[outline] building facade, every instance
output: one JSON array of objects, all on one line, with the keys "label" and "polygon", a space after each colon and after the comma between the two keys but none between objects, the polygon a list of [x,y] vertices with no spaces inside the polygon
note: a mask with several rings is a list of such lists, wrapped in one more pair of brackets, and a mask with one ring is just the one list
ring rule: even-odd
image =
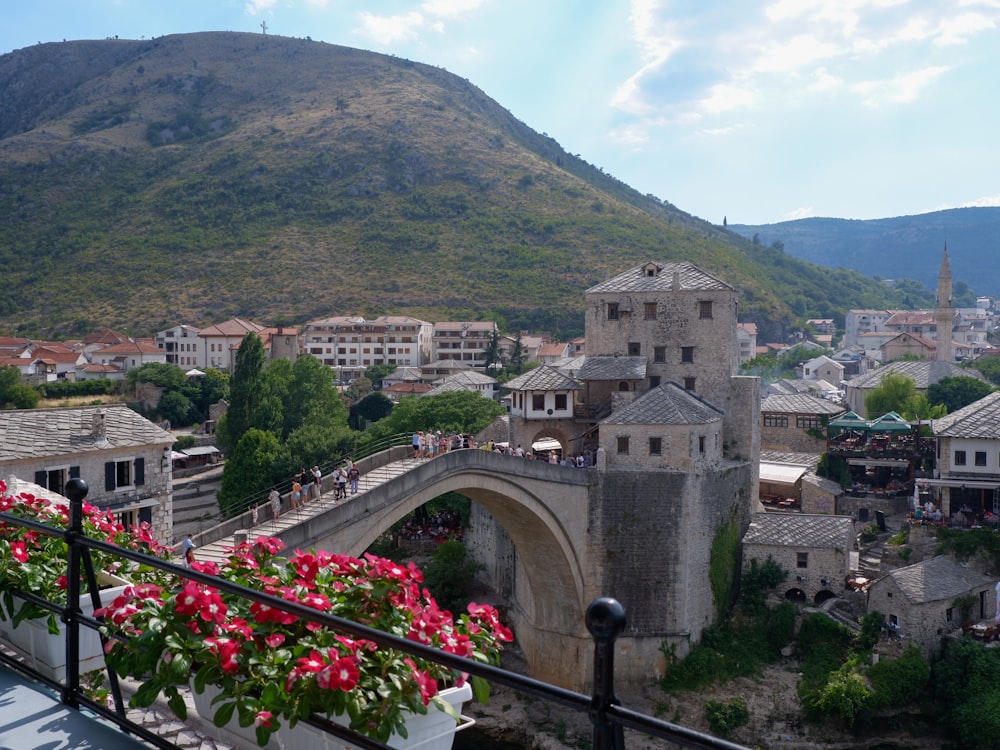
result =
[{"label": "building facade", "polygon": [[357,316],[336,316],[308,322],[303,329],[303,349],[336,372],[341,383],[348,383],[364,374],[367,368],[376,365],[394,365],[398,367],[420,367],[428,362],[432,346],[431,334],[433,329],[432,323],[405,316],[383,316],[370,320]]}]

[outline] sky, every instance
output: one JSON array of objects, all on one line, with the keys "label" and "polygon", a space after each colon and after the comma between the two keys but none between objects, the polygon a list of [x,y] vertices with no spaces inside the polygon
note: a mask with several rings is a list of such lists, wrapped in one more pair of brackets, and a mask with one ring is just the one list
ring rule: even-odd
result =
[{"label": "sky", "polygon": [[714,223],[762,224],[815,216],[860,219],[885,218],[965,206],[1000,205],[1000,168],[998,72],[1000,68],[1000,0],[475,0],[35,0],[6,4],[0,35],[0,54],[41,42],[113,37],[139,39],[177,33],[229,30],[286,35],[379,52],[438,66],[470,81],[534,130],[550,135],[565,149],[640,191]]}]

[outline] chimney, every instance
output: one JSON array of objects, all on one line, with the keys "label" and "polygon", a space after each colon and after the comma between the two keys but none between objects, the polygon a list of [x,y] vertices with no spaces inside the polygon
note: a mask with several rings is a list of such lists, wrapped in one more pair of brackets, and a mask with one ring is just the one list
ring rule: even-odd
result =
[{"label": "chimney", "polygon": [[96,438],[106,438],[106,413],[102,410],[97,410],[92,414],[91,435]]}]

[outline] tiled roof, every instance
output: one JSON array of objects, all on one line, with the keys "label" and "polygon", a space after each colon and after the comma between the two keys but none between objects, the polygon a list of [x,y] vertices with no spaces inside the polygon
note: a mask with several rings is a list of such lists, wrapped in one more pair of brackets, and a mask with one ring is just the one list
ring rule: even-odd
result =
[{"label": "tiled roof", "polygon": [[817,487],[833,495],[840,495],[844,494],[844,490],[839,483],[832,480],[821,477],[811,472],[806,472],[802,477],[802,481]]},{"label": "tiled roof", "polygon": [[[596,285],[587,290],[587,294],[600,293],[659,291],[684,291],[717,290],[734,291],[734,287],[707,273],[691,262],[647,263],[630,269],[606,281]],[[677,283],[675,288],[675,276]]]},{"label": "tiled roof", "polygon": [[796,394],[777,394],[768,396],[761,404],[761,411],[771,413],[782,413],[819,415],[839,415],[845,411],[844,407],[833,403],[825,399],[818,398],[807,394],[798,393]]},{"label": "tiled roof", "polygon": [[760,461],[763,462],[807,466],[814,471],[818,465],[819,459],[819,454],[761,450],[760,453]]},{"label": "tiled roof", "polygon": [[721,420],[723,412],[699,398],[676,383],[668,382],[643,395],[627,406],[613,413],[600,424],[627,424],[646,425],[669,424],[681,425],[704,424]]},{"label": "tiled roof", "polygon": [[544,391],[573,390],[582,389],[581,385],[552,366],[548,365],[543,365],[507,382],[503,387],[511,390],[522,391]]},{"label": "tiled roof", "polygon": [[[67,455],[115,447],[142,446],[153,444],[173,444],[174,437],[126,406],[106,405],[60,409],[8,410],[0,411],[0,461],[4,461]],[[95,437],[92,428],[94,414],[102,410],[105,415],[105,439]]]},{"label": "tiled roof", "polygon": [[[886,576],[892,579],[911,604],[939,601],[962,595],[973,589],[992,584],[993,580],[965,567],[948,556],[938,556],[892,571]],[[883,578],[873,584],[877,586]]]},{"label": "tiled roof", "polygon": [[854,526],[853,519],[846,516],[818,515],[794,513],[755,513],[743,538],[743,544],[774,545],[798,547],[846,549],[854,537]]},{"label": "tiled roof", "polygon": [[479,371],[471,370],[461,371],[448,376],[445,380],[454,384],[465,387],[470,386],[475,387],[493,384],[498,381],[494,378]]},{"label": "tiled roof", "polygon": [[1000,438],[1000,391],[996,391],[944,417],[932,421],[932,431],[936,437],[974,438],[986,438],[995,439]]},{"label": "tiled roof", "polygon": [[953,363],[930,360],[915,360],[911,361],[896,361],[845,382],[845,386],[864,389],[878,387],[885,376],[891,372],[900,373],[914,380],[916,390],[926,390],[929,385],[936,383],[946,377],[965,376],[986,380],[979,371],[971,368],[963,368]]},{"label": "tiled roof", "polygon": [[241,337],[250,332],[258,333],[264,329],[264,327],[255,323],[236,318],[205,328],[199,332],[199,336],[204,337]]},{"label": "tiled roof", "polygon": [[577,356],[565,357],[550,363],[551,366],[557,369],[565,375],[572,378],[576,378],[585,363],[586,359],[586,355],[575,355]]},{"label": "tiled roof", "polygon": [[935,323],[934,311],[897,311],[890,316],[885,322],[885,326],[910,325],[926,325]]},{"label": "tiled roof", "polygon": [[578,376],[580,380],[598,381],[603,380],[640,380],[645,378],[647,362],[646,357],[592,357],[588,356],[579,371]]}]

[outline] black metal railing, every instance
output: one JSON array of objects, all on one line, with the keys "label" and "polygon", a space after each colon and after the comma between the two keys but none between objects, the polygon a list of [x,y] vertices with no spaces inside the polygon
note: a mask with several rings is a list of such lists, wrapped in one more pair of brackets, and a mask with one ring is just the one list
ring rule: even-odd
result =
[{"label": "black metal railing", "polygon": [[[78,664],[80,626],[98,630],[101,622],[82,613],[79,607],[81,567],[96,609],[100,605],[96,575],[89,551],[95,550],[159,569],[292,614],[349,635],[446,666],[589,716],[593,726],[593,750],[622,750],[625,746],[624,728],[669,741],[681,747],[710,750],[748,750],[743,746],[623,707],[614,693],[614,644],[626,625],[625,609],[613,598],[600,598],[591,603],[586,614],[586,626],[595,640],[593,694],[588,696],[494,666],[473,661],[292,602],[235,584],[211,575],[85,536],[82,524],[82,505],[88,489],[85,482],[76,478],[67,483],[70,512],[66,531],[0,512],[0,523],[30,528],[42,534],[64,538],[68,547],[66,608],[41,599],[27,592],[12,591],[16,596],[37,603],[60,616],[65,626],[67,669],[63,684],[0,652],[0,661],[58,690],[65,705],[75,709],[85,708],[160,749],[176,750],[176,745],[128,719],[115,672],[107,669],[114,705],[113,709],[89,698],[82,689]],[[366,750],[388,750],[386,745],[315,715],[309,723]]]}]

